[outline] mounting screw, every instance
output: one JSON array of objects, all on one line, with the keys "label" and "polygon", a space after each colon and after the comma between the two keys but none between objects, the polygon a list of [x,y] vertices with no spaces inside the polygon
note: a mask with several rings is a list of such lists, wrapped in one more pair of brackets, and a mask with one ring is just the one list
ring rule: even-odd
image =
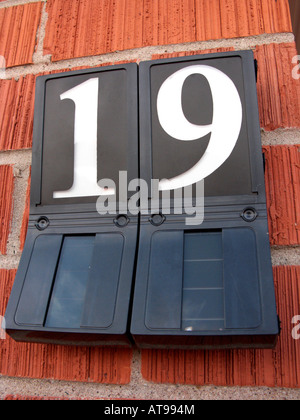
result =
[{"label": "mounting screw", "polygon": [[119,216],[115,219],[114,218],[114,223],[117,227],[121,228],[125,227],[129,224],[130,220],[127,215],[121,215]]},{"label": "mounting screw", "polygon": [[50,224],[50,222],[48,218],[46,217],[41,217],[36,223],[35,225],[38,230],[42,231],[46,229],[47,229]]},{"label": "mounting screw", "polygon": [[153,214],[149,220],[151,224],[155,226],[159,226],[163,224],[165,222],[166,218],[164,215],[160,214],[155,214],[154,216]]},{"label": "mounting screw", "polygon": [[258,214],[256,210],[254,208],[250,207],[245,209],[244,210],[241,215],[241,217],[247,222],[251,222],[255,221],[258,216]]}]

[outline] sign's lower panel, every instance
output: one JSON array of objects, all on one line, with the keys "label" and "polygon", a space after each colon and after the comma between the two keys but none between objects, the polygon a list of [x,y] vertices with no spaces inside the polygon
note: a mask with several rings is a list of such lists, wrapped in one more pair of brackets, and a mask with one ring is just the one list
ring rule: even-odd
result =
[{"label": "sign's lower panel", "polygon": [[37,230],[31,220],[27,238],[19,269],[15,281],[5,317],[7,333],[17,341],[75,345],[120,345],[131,346],[128,330],[128,320],[135,263],[138,226],[134,218],[124,227],[117,227],[112,220],[95,220],[91,228],[79,227],[80,221],[70,218],[64,223],[72,227],[57,230],[59,219],[49,214],[50,226],[43,232]]},{"label": "sign's lower panel", "polygon": [[174,336],[142,335],[135,335],[134,338],[135,342],[140,349],[170,349],[193,350],[198,350],[241,349],[275,349],[278,339],[278,335],[277,335],[253,336],[194,336],[184,336],[180,335]]},{"label": "sign's lower panel", "polygon": [[214,229],[208,221],[196,229],[189,228],[183,224],[172,222],[172,216],[159,229],[149,225],[145,219],[141,226],[139,256],[135,287],[131,332],[135,341],[139,347],[220,348],[271,348],[275,346],[279,330],[275,299],[273,276],[265,217],[261,216],[251,223],[240,220],[214,222]]},{"label": "sign's lower panel", "polygon": [[132,347],[132,342],[126,333],[117,335],[115,334],[104,334],[98,333],[96,334],[91,332],[83,333],[78,332],[76,333],[72,332],[68,333],[64,332],[39,330],[33,331],[34,330],[12,329],[6,329],[7,334],[17,342],[22,342],[46,344],[52,344],[72,346],[87,346],[91,347],[104,346]]}]

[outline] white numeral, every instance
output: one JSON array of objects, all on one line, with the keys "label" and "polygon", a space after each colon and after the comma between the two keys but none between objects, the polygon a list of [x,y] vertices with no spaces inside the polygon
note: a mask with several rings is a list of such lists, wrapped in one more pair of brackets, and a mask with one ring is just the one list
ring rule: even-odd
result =
[{"label": "white numeral", "polygon": [[[211,133],[211,138],[206,151],[197,164],[186,172],[168,180],[161,180],[158,187],[162,191],[173,190],[186,187],[201,181],[218,169],[230,156],[238,140],[242,124],[243,112],[239,94],[232,80],[225,74],[216,68],[204,65],[193,65],[176,72],[167,79],[160,88],[157,100],[157,108],[159,120],[162,127],[171,137],[183,141],[192,141],[202,138]],[[106,195],[113,195],[117,192],[113,188],[107,189],[101,188],[97,182],[97,152],[98,108],[99,82],[98,78],[93,78],[60,95],[61,100],[70,99],[75,103],[74,156],[74,168],[73,185],[68,191],[54,191],[54,198],[84,197]],[[193,124],[186,119],[182,107],[182,89],[187,78],[195,73],[205,76],[210,85],[213,101],[213,122],[209,125],[199,125]]]},{"label": "white numeral", "polygon": [[98,99],[99,82],[98,78],[93,78],[60,95],[60,100],[71,99],[75,104],[75,118],[74,141],[74,168],[73,185],[69,190],[63,191],[55,191],[52,197],[56,198],[87,197],[105,195],[111,195],[115,194],[115,190],[102,188],[98,186],[97,179],[97,159]]},{"label": "white numeral", "polygon": [[[185,141],[192,141],[204,137],[211,132],[211,138],[206,151],[203,156],[196,165],[186,172],[175,177],[169,180],[164,179],[160,181],[159,188],[161,191],[168,190],[172,190],[188,186],[203,180],[219,168],[228,158],[231,154],[238,140],[242,123],[242,106],[239,94],[233,82],[226,74],[215,68],[203,65],[190,66],[178,71],[169,77],[162,85],[159,92],[157,102],[157,108],[159,120],[162,127],[170,136],[178,140]],[[196,125],[189,122],[185,116],[182,107],[182,91],[184,82],[189,76],[195,74],[199,74],[205,76],[209,83],[211,90],[213,101],[213,121],[211,125]]]}]

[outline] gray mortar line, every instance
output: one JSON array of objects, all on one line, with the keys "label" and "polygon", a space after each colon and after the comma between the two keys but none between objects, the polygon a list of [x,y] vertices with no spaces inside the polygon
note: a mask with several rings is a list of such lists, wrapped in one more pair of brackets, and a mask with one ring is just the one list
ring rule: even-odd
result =
[{"label": "gray mortar line", "polygon": [[44,41],[46,34],[46,27],[48,19],[48,14],[46,10],[47,5],[45,1],[43,6],[39,26],[37,30],[37,44],[35,53],[33,55],[33,63],[42,63],[40,62],[46,63],[44,62],[50,63],[51,61],[51,55],[44,55],[43,53],[43,49]]},{"label": "gray mortar line", "polygon": [[20,166],[25,164],[26,165],[31,165],[32,154],[32,150],[30,149],[18,149],[20,150],[0,151],[0,165],[16,165]]},{"label": "gray mortar line", "polygon": [[130,383],[141,384],[145,381],[144,380],[142,376],[142,367],[141,352],[139,349],[135,348],[133,351],[132,359],[131,364],[131,378]]},{"label": "gray mortar line", "polygon": [[293,145],[300,145],[300,128],[281,128],[273,131],[267,131],[263,129],[261,130],[262,146],[269,146],[288,145],[292,146]]},{"label": "gray mortar line", "polygon": [[271,247],[271,251],[272,263],[273,266],[299,266],[300,264],[300,246],[286,246],[282,247],[274,246],[275,247]]},{"label": "gray mortar line", "polygon": [[21,255],[21,251],[20,250],[18,255],[10,256],[12,255],[0,255],[0,269],[9,270],[17,270],[20,262]]},{"label": "gray mortar line", "polygon": [[11,225],[11,229],[8,237],[7,246],[7,256],[20,256],[20,236],[24,212],[25,210],[26,193],[28,184],[28,179],[30,172],[29,166],[23,166],[14,165],[14,180],[13,203],[13,211]]}]

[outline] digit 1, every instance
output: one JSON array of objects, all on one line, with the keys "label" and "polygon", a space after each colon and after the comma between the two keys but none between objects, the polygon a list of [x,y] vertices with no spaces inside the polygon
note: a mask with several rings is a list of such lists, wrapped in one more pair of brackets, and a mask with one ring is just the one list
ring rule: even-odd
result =
[{"label": "digit 1", "polygon": [[115,194],[115,190],[101,188],[97,183],[97,143],[98,121],[98,112],[99,78],[93,78],[63,93],[60,97],[61,100],[71,99],[75,104],[74,150],[74,164],[73,185],[69,190],[61,191],[54,191],[53,198],[63,198],[86,197],[105,195],[111,195]]}]

